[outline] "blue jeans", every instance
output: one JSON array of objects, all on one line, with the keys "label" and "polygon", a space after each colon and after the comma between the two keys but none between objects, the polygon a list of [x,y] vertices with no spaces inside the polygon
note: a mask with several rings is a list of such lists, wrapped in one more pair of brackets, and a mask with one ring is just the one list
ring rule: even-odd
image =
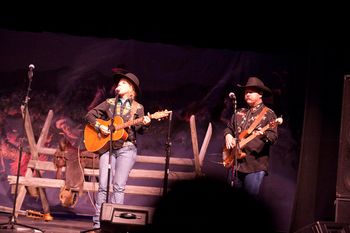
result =
[{"label": "blue jeans", "polygon": [[232,174],[228,177],[230,177],[231,184],[235,187],[239,188],[243,188],[246,192],[255,197],[258,197],[259,192],[263,179],[266,174],[266,172],[265,171],[261,171],[250,173],[242,173],[238,171],[237,170],[236,174]]},{"label": "blue jeans", "polygon": [[[136,146],[132,144],[123,147],[119,149],[112,152],[111,161],[111,171],[110,184],[113,188],[113,191],[109,199],[111,203],[124,204],[124,194],[125,188],[130,172],[132,168],[135,163],[137,155],[137,151]],[[106,202],[107,194],[107,187],[109,168],[108,170],[109,162],[109,151],[100,156],[99,165],[99,186],[97,195],[97,199],[95,205],[95,214],[93,217],[94,228],[100,228],[100,214],[102,203]]]}]

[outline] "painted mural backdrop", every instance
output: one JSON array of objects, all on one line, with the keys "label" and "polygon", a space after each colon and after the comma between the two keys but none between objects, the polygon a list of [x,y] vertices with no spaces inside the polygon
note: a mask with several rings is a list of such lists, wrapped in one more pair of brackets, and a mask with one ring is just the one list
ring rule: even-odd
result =
[{"label": "painted mural backdrop", "polygon": [[[288,229],[296,180],[298,140],[300,128],[296,122],[302,114],[302,110],[293,109],[296,103],[291,103],[288,97],[288,88],[297,78],[297,71],[293,70],[289,54],[261,52],[220,50],[205,48],[182,47],[171,45],[152,43],[147,43],[131,40],[108,39],[81,37],[49,33],[35,33],[0,30],[1,51],[0,58],[0,126],[1,130],[0,171],[0,206],[12,207],[13,199],[6,176],[17,174],[20,144],[23,148],[20,175],[24,175],[31,155],[23,128],[23,123],[20,108],[26,96],[29,82],[27,74],[29,64],[35,64],[28,105],[34,132],[37,141],[49,110],[53,110],[54,115],[45,146],[58,149],[58,143],[63,137],[77,148],[84,150],[82,133],[85,125],[83,118],[86,112],[105,98],[113,96],[111,69],[117,67],[129,70],[139,77],[142,91],[140,102],[144,104],[146,112],[152,113],[161,110],[172,110],[174,114],[171,124],[172,155],[193,158],[189,121],[190,116],[195,115],[196,119],[199,143],[203,140],[209,121],[213,126],[213,133],[204,162],[204,173],[225,178],[227,170],[220,164],[223,141],[222,132],[232,113],[232,103],[227,94],[232,91],[236,93],[238,107],[243,105],[242,93],[236,88],[236,84],[244,84],[249,76],[257,75],[273,90],[274,96],[265,102],[275,110],[277,115],[283,115],[284,122],[279,129],[280,139],[271,152],[270,173],[263,185],[264,198],[269,202],[280,220],[278,226],[282,231]],[[169,123],[166,119],[160,122],[154,121],[148,133],[138,138],[139,154],[165,156],[165,143]],[[74,208],[67,208],[60,205],[58,197],[58,189],[46,188],[51,213],[69,213],[91,215],[93,211],[94,193],[85,193]],[[26,196],[22,209],[32,209],[41,210],[40,198],[34,194]],[[148,205],[148,200],[128,195],[125,204]],[[40,153],[39,160],[52,161],[54,157]],[[43,172],[42,177],[54,177],[55,173]]]}]

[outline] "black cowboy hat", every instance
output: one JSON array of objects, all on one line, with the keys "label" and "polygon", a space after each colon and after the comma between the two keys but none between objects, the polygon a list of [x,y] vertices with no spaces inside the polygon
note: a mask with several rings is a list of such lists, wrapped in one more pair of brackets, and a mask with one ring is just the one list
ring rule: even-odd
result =
[{"label": "black cowboy hat", "polygon": [[140,84],[139,80],[136,75],[122,68],[112,68],[112,77],[114,78],[114,82],[116,83],[120,82],[118,81],[123,78],[129,80],[133,85],[138,96],[141,94]]},{"label": "black cowboy hat", "polygon": [[246,89],[244,88],[249,88],[249,87],[258,89],[259,90],[263,91],[264,95],[271,95],[272,93],[272,91],[266,86],[264,84],[259,78],[255,77],[249,77],[247,81],[246,85],[242,86],[244,85],[237,84],[237,86]]}]

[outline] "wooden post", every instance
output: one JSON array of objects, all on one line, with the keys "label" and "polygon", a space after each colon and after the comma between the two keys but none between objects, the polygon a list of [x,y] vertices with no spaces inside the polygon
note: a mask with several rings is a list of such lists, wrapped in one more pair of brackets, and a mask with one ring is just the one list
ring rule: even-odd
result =
[{"label": "wooden post", "polygon": [[203,166],[203,162],[207,149],[209,143],[212,135],[212,127],[211,123],[209,123],[205,137],[202,145],[201,148],[199,155],[199,162],[201,168]]},{"label": "wooden post", "polygon": [[194,115],[191,115],[190,120],[190,127],[192,143],[193,150],[194,156],[195,166],[195,170],[197,175],[201,175],[201,170],[199,160],[199,154],[198,141],[196,128],[195,117]]},{"label": "wooden post", "polygon": [[[54,154],[57,149],[45,148],[44,144],[47,139],[48,132],[50,127],[53,116],[53,112],[51,109],[49,112],[37,143],[35,141],[31,120],[28,108],[21,108],[22,112],[22,116],[24,121],[24,126],[28,140],[30,148],[31,154],[31,159],[38,160],[38,154],[39,148],[42,154],[42,151],[48,152],[50,154]],[[18,191],[16,203],[16,216],[18,216],[18,212],[21,208],[27,191],[24,185],[18,185]],[[44,211],[48,213],[49,211],[49,205],[44,188],[38,187],[39,191],[42,205]],[[29,167],[26,172],[25,177],[33,177],[33,172],[37,172]],[[37,174],[40,175],[38,171]]]}]

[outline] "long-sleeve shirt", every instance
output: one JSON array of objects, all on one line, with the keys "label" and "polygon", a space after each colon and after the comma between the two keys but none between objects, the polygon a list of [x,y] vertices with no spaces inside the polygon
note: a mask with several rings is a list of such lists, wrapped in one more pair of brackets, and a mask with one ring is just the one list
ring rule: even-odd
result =
[{"label": "long-sleeve shirt", "polygon": [[[268,127],[263,136],[258,136],[246,144],[241,150],[247,155],[243,158],[238,160],[237,170],[244,173],[249,173],[261,171],[268,171],[268,161],[270,145],[272,145],[277,140],[278,136],[277,131],[277,127]],[[237,132],[239,136],[243,131],[248,129],[250,125],[252,125],[254,121],[265,106],[263,103],[262,103],[257,106],[248,109],[244,108],[237,110],[237,118],[233,115],[224,132],[224,136],[231,133],[235,138],[235,126],[237,126]],[[272,123],[277,119],[276,115],[272,109],[268,108],[267,111],[260,122],[256,127],[256,129],[267,125]]]},{"label": "long-sleeve shirt", "polygon": [[[107,121],[112,119],[114,113],[114,119],[119,116],[123,121],[120,123],[131,121],[129,120],[140,118],[144,116],[144,107],[140,104],[135,101],[129,100],[129,99],[123,102],[121,99],[118,99],[116,109],[115,108],[115,98],[110,98],[101,103],[94,108],[89,111],[85,116],[86,121],[94,127],[97,119],[101,119]],[[136,145],[136,133],[143,134],[144,130],[149,128],[141,123],[142,124],[133,125],[129,127],[125,128],[125,130],[128,134],[126,141],[129,141]],[[113,149],[118,149],[122,146],[125,141],[122,139],[116,140],[118,141],[113,141]],[[136,110],[134,116],[131,116],[131,111],[133,104],[137,104]]]}]

